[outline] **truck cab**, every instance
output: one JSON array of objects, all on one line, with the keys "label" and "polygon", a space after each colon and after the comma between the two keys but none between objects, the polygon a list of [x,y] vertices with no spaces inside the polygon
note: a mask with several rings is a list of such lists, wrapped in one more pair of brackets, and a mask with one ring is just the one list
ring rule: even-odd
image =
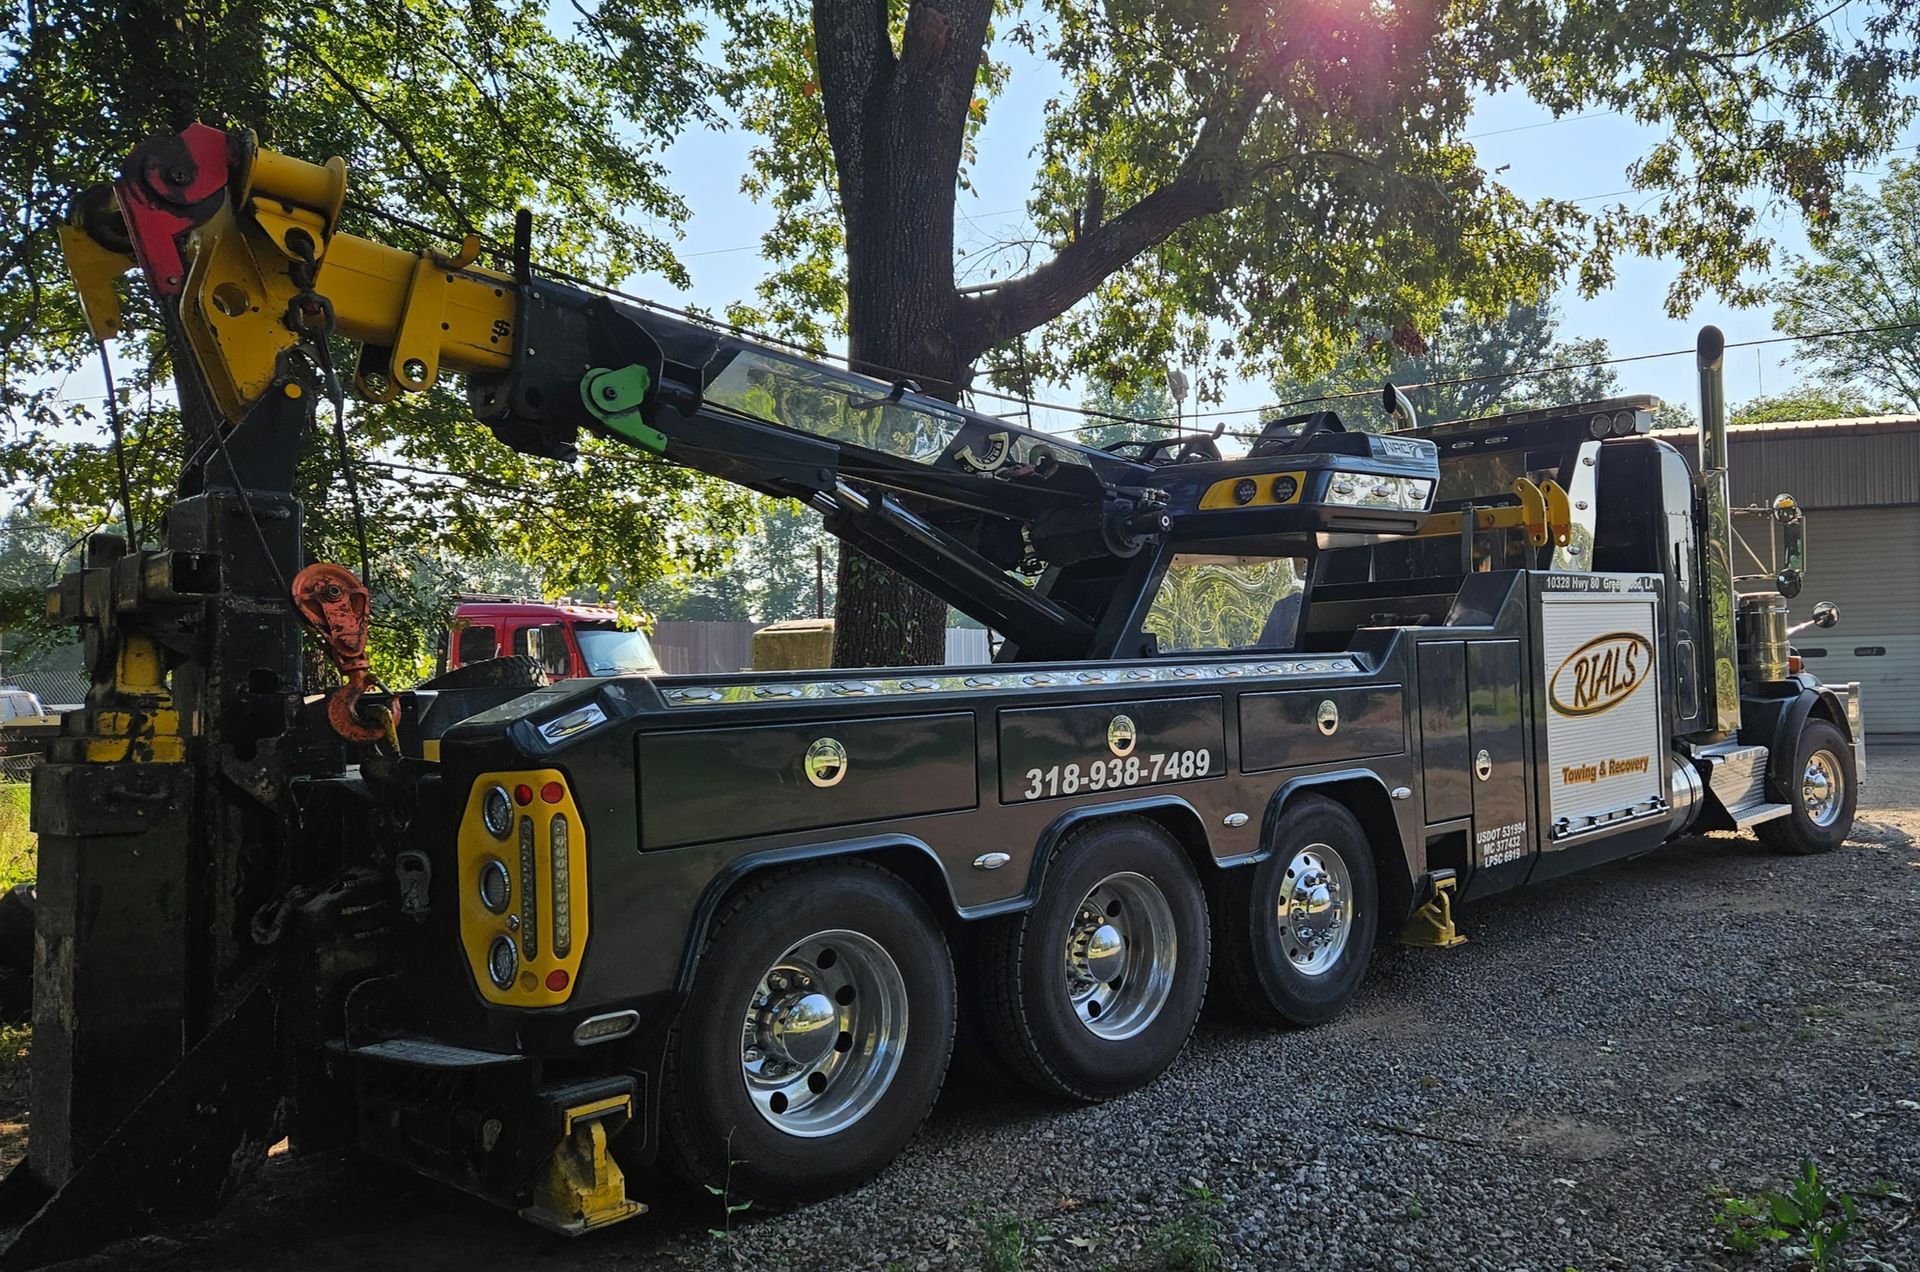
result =
[{"label": "truck cab", "polygon": [[625,621],[615,608],[568,602],[552,602],[494,594],[461,594],[442,642],[436,670],[442,673],[490,659],[519,656],[536,658],[551,680],[594,676],[659,674],[661,667],[645,631]]}]

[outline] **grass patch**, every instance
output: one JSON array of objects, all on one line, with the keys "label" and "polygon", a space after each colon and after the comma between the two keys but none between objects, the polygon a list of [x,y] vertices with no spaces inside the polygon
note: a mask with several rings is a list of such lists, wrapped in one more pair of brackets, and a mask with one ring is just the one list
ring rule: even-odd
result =
[{"label": "grass patch", "polygon": [[1217,1212],[1224,1202],[1203,1183],[1196,1180],[1182,1186],[1187,1202],[1185,1215],[1157,1226],[1148,1236],[1140,1266],[1148,1272],[1215,1272],[1225,1266],[1225,1253],[1219,1238]]},{"label": "grass patch", "polygon": [[977,1266],[984,1272],[1022,1272],[1028,1248],[1027,1226],[1017,1217],[1002,1215],[976,1215],[974,1221],[982,1237]]},{"label": "grass patch", "polygon": [[1723,1196],[1714,1223],[1729,1251],[1751,1255],[1772,1244],[1787,1244],[1793,1252],[1804,1255],[1812,1268],[1824,1272],[1844,1266],[1843,1248],[1857,1223],[1856,1205],[1850,1195],[1833,1193],[1809,1158],[1785,1193],[1765,1192],[1753,1197]]},{"label": "grass patch", "polygon": [[23,783],[0,784],[0,891],[35,879],[37,867],[37,839],[29,828],[29,786]]},{"label": "grass patch", "polygon": [[27,1078],[32,1032],[31,1025],[0,1024],[0,1086]]},{"label": "grass patch", "polygon": [[1144,1251],[1146,1267],[1155,1272],[1214,1272],[1224,1266],[1224,1255],[1212,1216],[1204,1213],[1193,1213],[1157,1226],[1150,1235]]}]

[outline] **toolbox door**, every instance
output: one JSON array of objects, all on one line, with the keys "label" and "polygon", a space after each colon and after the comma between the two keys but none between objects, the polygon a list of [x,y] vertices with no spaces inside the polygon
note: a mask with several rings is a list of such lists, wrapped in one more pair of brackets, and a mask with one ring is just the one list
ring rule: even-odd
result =
[{"label": "toolbox door", "polygon": [[1519,640],[1480,640],[1467,642],[1468,720],[1468,758],[1472,796],[1471,860],[1475,869],[1463,895],[1474,896],[1504,890],[1523,881],[1530,866],[1533,846],[1528,810],[1530,803],[1526,749],[1527,723],[1522,692],[1523,650]]}]

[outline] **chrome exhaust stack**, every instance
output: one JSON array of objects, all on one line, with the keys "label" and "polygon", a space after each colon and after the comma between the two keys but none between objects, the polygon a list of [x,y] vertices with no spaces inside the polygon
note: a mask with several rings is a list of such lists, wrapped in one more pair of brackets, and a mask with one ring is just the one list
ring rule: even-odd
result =
[{"label": "chrome exhaust stack", "polygon": [[1740,724],[1740,708],[1728,456],[1729,452],[1723,373],[1725,342],[1723,332],[1709,324],[1698,335],[1696,349],[1700,387],[1699,462],[1698,483],[1705,510],[1705,523],[1700,545],[1704,596],[1712,674],[1708,700],[1713,729],[1724,734],[1736,733]]}]

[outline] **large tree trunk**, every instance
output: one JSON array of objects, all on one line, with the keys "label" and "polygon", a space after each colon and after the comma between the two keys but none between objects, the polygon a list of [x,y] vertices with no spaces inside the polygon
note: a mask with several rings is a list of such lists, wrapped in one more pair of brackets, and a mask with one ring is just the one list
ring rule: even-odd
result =
[{"label": "large tree trunk", "polygon": [[[1237,190],[1230,162],[1265,94],[1236,84],[1210,113],[1176,178],[1109,220],[1103,219],[1101,186],[1093,185],[1077,235],[1046,264],[986,296],[963,298],[956,293],[953,264],[956,181],[994,0],[912,0],[895,53],[889,0],[813,0],[813,21],[822,101],[835,160],[847,238],[849,351],[856,368],[890,381],[911,378],[926,392],[955,401],[966,384],[970,360],[1003,341],[1061,315],[1107,276],[1187,222],[1229,207]],[[848,549],[839,558],[835,665],[899,665],[942,661],[944,605],[880,566]],[[1256,80],[1266,64],[1249,43],[1241,71]]]},{"label": "large tree trunk", "polygon": [[[884,0],[815,0],[814,18],[829,130],[836,156],[847,238],[849,355],[855,368],[889,381],[911,380],[931,394],[954,401],[966,382],[966,356],[957,345],[953,250],[955,186],[966,117],[991,6],[990,0],[922,0],[910,9],[897,57],[892,49]],[[844,549],[837,570],[835,666],[938,664],[944,660],[945,604],[857,551]]]},{"label": "large tree trunk", "polygon": [[[850,356],[855,369],[892,381],[909,378],[929,393],[954,401],[964,372],[955,355],[950,316],[953,296],[951,256],[949,251],[929,252],[927,243],[951,243],[952,195],[923,204],[897,182],[883,182],[860,211],[848,208],[849,242],[849,287]],[[843,546],[837,565],[834,664],[839,667],[937,664],[944,661],[946,603],[849,546]],[[918,236],[908,230],[945,218],[947,233]]]}]

